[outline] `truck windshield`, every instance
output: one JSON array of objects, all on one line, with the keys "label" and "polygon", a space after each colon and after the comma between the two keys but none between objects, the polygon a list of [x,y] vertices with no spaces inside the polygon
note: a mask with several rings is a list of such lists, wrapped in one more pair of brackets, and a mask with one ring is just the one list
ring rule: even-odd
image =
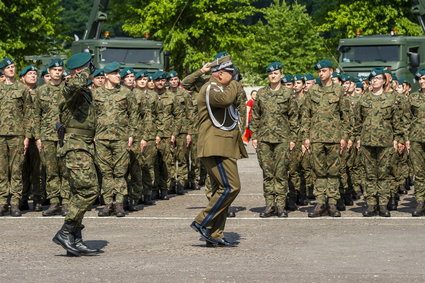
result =
[{"label": "truck windshield", "polygon": [[115,61],[121,63],[130,63],[138,64],[136,63],[151,64],[160,64],[160,49],[148,49],[126,48],[110,48],[102,47],[100,50],[100,59],[102,63],[109,63]]},{"label": "truck windshield", "polygon": [[341,46],[340,50],[342,58],[342,62],[346,63],[355,62],[359,63],[366,62],[371,62],[378,61],[382,62],[395,61],[399,61],[399,57],[400,51],[399,53],[400,45],[378,45],[376,46]]}]

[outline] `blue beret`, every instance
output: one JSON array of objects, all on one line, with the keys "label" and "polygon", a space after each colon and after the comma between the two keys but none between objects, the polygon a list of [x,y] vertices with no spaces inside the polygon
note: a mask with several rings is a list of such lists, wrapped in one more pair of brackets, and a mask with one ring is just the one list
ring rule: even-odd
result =
[{"label": "blue beret", "polygon": [[169,78],[178,77],[178,73],[175,71],[173,70],[168,73]]},{"label": "blue beret", "polygon": [[294,82],[294,77],[292,75],[288,74],[284,76],[281,80],[282,83],[289,83]]},{"label": "blue beret", "polygon": [[157,80],[164,79],[166,77],[166,73],[162,71],[159,71],[155,72],[152,76],[153,80]]},{"label": "blue beret", "polygon": [[28,66],[27,65],[24,69],[23,68],[19,74],[19,77],[21,77],[27,74],[27,72],[32,71],[37,71],[37,68],[35,66],[31,65]]},{"label": "blue beret", "polygon": [[372,70],[369,76],[369,80],[370,79],[378,75],[379,75],[383,74],[382,75],[386,73],[384,69],[380,68],[376,68]]},{"label": "blue beret", "polygon": [[356,84],[356,88],[364,88],[364,86],[362,82],[357,82]]},{"label": "blue beret", "polygon": [[139,71],[139,72],[135,74],[135,78],[136,80],[144,77],[148,77],[149,74],[147,70],[143,70]]},{"label": "blue beret", "polygon": [[331,76],[333,78],[340,78],[341,74],[337,72],[333,72]]},{"label": "blue beret", "polygon": [[272,63],[266,67],[266,73],[267,73],[277,70],[282,70],[282,64],[279,62],[274,62]]},{"label": "blue beret", "polygon": [[73,55],[69,58],[66,64],[66,67],[70,69],[75,69],[83,66],[89,62],[91,60],[92,56],[90,53],[86,52],[82,52]]},{"label": "blue beret", "polygon": [[122,69],[120,73],[120,77],[123,79],[126,76],[130,74],[135,74],[135,72],[133,68],[131,67],[126,67]]},{"label": "blue beret", "polygon": [[415,78],[417,79],[425,75],[425,68],[421,68],[423,69],[419,69],[415,74]]},{"label": "blue beret", "polygon": [[0,69],[2,69],[10,65],[14,64],[13,58],[12,60],[10,57],[5,57],[0,63]]},{"label": "blue beret", "polygon": [[227,56],[231,55],[226,52],[220,52],[218,53],[214,56],[214,60],[216,60],[226,56]]},{"label": "blue beret", "polygon": [[48,70],[47,69],[49,68],[46,67],[42,69],[41,73],[41,77],[42,77],[48,74]]},{"label": "blue beret", "polygon": [[296,81],[302,80],[303,82],[305,79],[305,77],[304,76],[300,74],[296,74],[295,76],[294,74],[293,80]]},{"label": "blue beret", "polygon": [[114,61],[114,62],[109,63],[105,65],[103,69],[105,74],[109,74],[110,73],[119,71],[120,67],[120,64],[119,63]]},{"label": "blue beret", "polygon": [[318,70],[325,68],[333,68],[333,65],[331,61],[326,59],[320,61],[315,65],[315,69]]},{"label": "blue beret", "polygon": [[313,75],[311,74],[306,74],[304,77],[305,81],[314,80],[315,79]]},{"label": "blue beret", "polygon": [[97,69],[93,72],[92,76],[93,78],[99,76],[104,76],[104,72],[103,69]]},{"label": "blue beret", "polygon": [[59,58],[54,58],[56,59],[52,59],[47,66],[47,68],[55,67],[59,67],[64,66],[63,60]]}]

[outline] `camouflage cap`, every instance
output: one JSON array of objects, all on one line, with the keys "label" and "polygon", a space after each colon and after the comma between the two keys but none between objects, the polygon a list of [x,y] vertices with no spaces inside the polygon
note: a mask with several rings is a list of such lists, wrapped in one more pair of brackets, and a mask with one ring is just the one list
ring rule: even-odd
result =
[{"label": "camouflage cap", "polygon": [[293,83],[294,81],[294,76],[289,74],[288,74],[284,76],[281,80],[282,83]]},{"label": "camouflage cap", "polygon": [[24,69],[23,68],[19,74],[19,77],[25,76],[29,71],[37,71],[37,68],[36,67],[32,65],[30,65],[26,66]]},{"label": "camouflage cap", "polygon": [[85,65],[92,59],[92,55],[90,53],[86,52],[80,52],[82,53],[77,53],[71,56],[68,60],[66,64],[66,67],[70,69],[75,69],[81,67]]},{"label": "camouflage cap", "polygon": [[210,63],[211,71],[212,72],[216,72],[222,70],[233,72],[234,71],[234,67],[230,55],[228,55],[215,59],[215,61]]},{"label": "camouflage cap", "polygon": [[64,66],[64,64],[63,60],[59,58],[54,58],[56,59],[52,59],[47,66],[47,68],[55,67],[59,67]]},{"label": "camouflage cap", "polygon": [[120,75],[121,79],[125,78],[127,75],[134,74],[136,73],[132,67],[126,67],[122,69],[120,73]]},{"label": "camouflage cap", "polygon": [[311,80],[315,80],[314,76],[311,74],[308,74],[304,75],[304,80],[307,81]]},{"label": "camouflage cap", "polygon": [[178,77],[178,73],[176,71],[172,70],[173,71],[168,72],[168,77],[171,78]]},{"label": "camouflage cap", "polygon": [[278,70],[282,70],[282,68],[283,68],[281,63],[276,61],[277,62],[273,62],[266,67],[266,73],[272,72]]},{"label": "camouflage cap", "polygon": [[417,79],[425,75],[425,68],[421,68],[423,69],[419,69],[415,74],[415,78]]},{"label": "camouflage cap", "polygon": [[10,57],[5,57],[0,63],[0,69],[2,69],[10,65],[14,64],[13,58],[12,60]]},{"label": "camouflage cap", "polygon": [[103,69],[105,74],[109,74],[110,73],[119,71],[120,67],[120,64],[119,63],[114,61],[114,62],[109,63],[105,65]]},{"label": "camouflage cap", "polygon": [[144,77],[148,77],[149,75],[148,71],[146,70],[142,70],[140,71],[135,74],[135,78],[136,80]]},{"label": "camouflage cap", "polygon": [[46,67],[42,69],[41,73],[41,77],[43,77],[48,74],[48,68]]},{"label": "camouflage cap", "polygon": [[325,68],[333,68],[333,64],[330,60],[326,59],[322,60],[317,63],[316,62],[315,69],[318,70]]},{"label": "camouflage cap", "polygon": [[304,76],[300,74],[297,74],[293,76],[293,80],[296,81],[302,80],[303,82],[305,80],[305,76]]},{"label": "camouflage cap", "polygon": [[364,88],[364,86],[362,82],[357,82],[356,84],[356,88]]},{"label": "camouflage cap", "polygon": [[97,69],[93,72],[92,76],[93,78],[99,76],[104,76],[104,70],[102,69]]}]

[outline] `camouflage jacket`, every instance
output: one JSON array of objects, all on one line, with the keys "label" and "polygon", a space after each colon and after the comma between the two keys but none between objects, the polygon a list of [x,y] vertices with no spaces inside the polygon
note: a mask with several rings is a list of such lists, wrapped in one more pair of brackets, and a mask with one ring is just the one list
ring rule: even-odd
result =
[{"label": "camouflage jacket", "polygon": [[93,94],[96,118],[96,139],[107,140],[127,140],[130,136],[135,137],[137,130],[137,101],[132,91],[125,87],[119,87],[112,89],[108,89],[104,86],[94,90]]},{"label": "camouflage jacket", "polygon": [[282,85],[279,90],[275,91],[271,90],[269,86],[267,86],[258,90],[257,99],[253,107],[251,125],[252,139],[273,143],[280,143],[284,142],[297,141],[299,115],[297,103],[292,95],[292,91]]},{"label": "camouflage jacket", "polygon": [[400,109],[399,104],[394,93],[386,92],[380,95],[375,95],[371,92],[366,92],[361,98],[357,105],[355,112],[355,123],[354,134],[357,140],[360,139],[362,145],[370,146],[391,147],[394,140],[402,142],[403,136],[403,131],[404,127]]},{"label": "camouflage jacket", "polygon": [[405,139],[410,141],[419,142],[425,142],[425,94],[419,91],[414,93],[410,94],[410,98],[409,105],[411,117]]},{"label": "camouflage jacket", "polygon": [[18,81],[10,85],[2,84],[0,88],[0,111],[1,115],[0,122],[0,136],[22,136],[28,138],[32,138],[32,131],[31,127],[32,123],[32,108],[30,96],[25,85]]},{"label": "camouflage jacket", "polygon": [[192,134],[193,127],[192,124],[192,114],[191,112],[193,108],[188,92],[181,88],[176,89],[178,90],[170,90],[175,96],[175,101],[176,105],[179,109],[176,112],[178,116],[175,117],[175,122],[174,127],[176,128],[175,133],[182,134]]},{"label": "camouflage jacket", "polygon": [[182,111],[180,107],[178,107],[175,98],[175,94],[168,90],[160,95],[157,94],[157,98],[155,99],[154,110],[156,129],[157,131],[156,136],[163,138],[169,138],[172,136],[177,136],[179,133],[176,127],[176,117],[179,117],[181,115],[180,111]]},{"label": "camouflage jacket", "polygon": [[35,138],[48,141],[58,141],[57,134],[55,128],[56,123],[60,121],[59,102],[63,99],[62,96],[63,88],[64,84],[54,85],[48,83],[43,85],[36,89],[36,94],[34,104],[34,126]]},{"label": "camouflage jacket", "polygon": [[352,125],[351,121],[352,111],[348,97],[343,95],[343,90],[341,86],[333,84],[332,86],[326,87],[316,84],[306,93],[306,98],[301,110],[301,132],[300,137],[304,140],[309,138],[311,142],[330,143],[339,143],[341,139],[347,140],[352,138]]},{"label": "camouflage jacket", "polygon": [[148,90],[149,91],[142,90],[136,87],[133,91],[135,98],[137,102],[137,111],[138,115],[137,120],[137,131],[136,135],[139,139],[143,139],[147,141],[150,140],[154,140],[156,136],[156,126],[154,122],[154,118],[152,109],[154,105],[156,97],[156,93]]}]

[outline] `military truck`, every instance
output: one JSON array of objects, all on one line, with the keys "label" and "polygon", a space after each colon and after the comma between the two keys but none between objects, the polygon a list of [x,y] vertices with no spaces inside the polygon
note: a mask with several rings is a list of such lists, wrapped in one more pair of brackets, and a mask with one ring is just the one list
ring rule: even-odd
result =
[{"label": "military truck", "polygon": [[[357,76],[368,76],[372,68],[381,67],[391,70],[398,78],[403,78],[407,79],[411,82],[414,89],[418,89],[418,85],[414,77],[414,75],[417,69],[425,67],[425,36],[408,36],[398,35],[395,31],[390,35],[381,35],[363,36],[359,35],[355,38],[345,39],[340,40],[338,49],[340,53],[339,60],[339,67],[345,72]],[[424,19],[425,13],[425,0],[418,0],[413,3],[412,11],[417,17],[425,35],[425,23]]]},{"label": "military truck", "polygon": [[[109,0],[94,0],[89,19],[86,25],[86,29],[82,40],[75,36],[75,41],[72,42],[71,53],[88,52],[92,54],[93,58],[93,62],[96,68],[102,68],[108,63],[115,61],[119,62],[122,67],[132,67],[136,70],[145,69],[152,73],[158,70],[169,70],[169,52],[163,50],[163,42],[151,40],[147,38],[133,38],[127,37],[115,38],[111,38],[108,32],[102,33],[101,24],[107,20],[107,9]],[[41,67],[45,66],[52,58],[65,57],[64,55],[40,55],[38,56],[27,56],[25,60],[32,61]]]}]

